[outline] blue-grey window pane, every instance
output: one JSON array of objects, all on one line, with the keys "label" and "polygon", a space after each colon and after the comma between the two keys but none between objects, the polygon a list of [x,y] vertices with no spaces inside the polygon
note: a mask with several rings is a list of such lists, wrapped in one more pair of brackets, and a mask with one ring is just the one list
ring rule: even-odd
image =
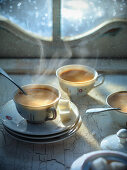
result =
[{"label": "blue-grey window pane", "polygon": [[99,24],[112,18],[127,18],[127,0],[62,0],[61,11],[61,34],[63,39],[66,36],[75,36],[86,32],[90,30]]},{"label": "blue-grey window pane", "polygon": [[0,15],[1,15],[7,18],[21,27],[26,30],[45,37],[51,37],[52,35],[52,0],[13,0],[0,0]]}]

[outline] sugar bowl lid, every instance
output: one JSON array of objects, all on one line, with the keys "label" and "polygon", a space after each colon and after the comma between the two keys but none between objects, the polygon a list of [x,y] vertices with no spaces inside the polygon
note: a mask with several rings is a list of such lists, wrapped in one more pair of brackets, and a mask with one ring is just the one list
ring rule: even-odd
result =
[{"label": "sugar bowl lid", "polygon": [[109,136],[103,139],[100,146],[101,146],[102,149],[107,150],[105,149],[119,151],[127,153],[127,129],[120,129],[117,133]]}]

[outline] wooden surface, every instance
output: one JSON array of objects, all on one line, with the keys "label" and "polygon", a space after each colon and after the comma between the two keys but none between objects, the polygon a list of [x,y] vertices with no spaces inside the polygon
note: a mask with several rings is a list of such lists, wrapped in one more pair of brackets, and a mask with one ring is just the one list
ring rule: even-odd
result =
[{"label": "wooden surface", "polygon": [[[80,156],[91,151],[98,150],[100,149],[99,145],[102,139],[108,135],[115,133],[120,129],[116,124],[112,122],[109,112],[107,112],[90,116],[86,115],[85,111],[86,109],[106,105],[105,100],[108,95],[113,92],[121,90],[127,90],[127,85],[126,87],[127,79],[127,75],[106,75],[104,84],[94,89],[86,96],[78,98],[79,99],[74,98],[73,101],[77,106],[81,115],[82,119],[82,124],[79,130],[70,138],[60,142],[52,144],[36,145],[38,144],[31,144],[18,141],[12,138],[5,133],[1,120],[0,121],[0,170],[69,170],[72,163]],[[15,75],[11,75],[13,79],[17,81],[21,85],[32,83],[49,83],[54,85],[59,88],[58,83],[54,75],[50,76],[44,76],[20,75],[21,76]],[[8,80],[1,76],[0,77],[0,104],[1,108],[8,100],[12,99],[13,93],[17,88],[8,81]],[[62,94],[66,97],[64,93]]]}]

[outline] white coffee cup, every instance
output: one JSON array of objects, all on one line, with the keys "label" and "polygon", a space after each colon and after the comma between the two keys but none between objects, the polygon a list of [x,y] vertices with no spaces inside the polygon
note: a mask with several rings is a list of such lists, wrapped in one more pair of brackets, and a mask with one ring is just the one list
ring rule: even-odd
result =
[{"label": "white coffee cup", "polygon": [[[14,97],[13,99],[15,103],[17,109],[20,115],[29,122],[32,123],[41,123],[50,120],[54,120],[56,118],[57,114],[56,109],[61,96],[59,90],[54,87],[49,85],[37,84],[30,84],[22,87],[27,93],[27,90],[36,89],[42,90],[45,89],[56,95],[56,97],[53,101],[48,104],[48,103],[43,105],[43,103],[42,101],[42,105],[35,105],[31,103],[29,105],[25,95],[23,94],[18,90],[14,93]],[[23,102],[19,102],[18,98],[20,98],[20,96],[24,97],[24,101]],[[48,96],[45,95],[44,99],[48,100],[47,99]],[[28,95],[31,97],[31,95],[27,94]]]},{"label": "white coffee cup", "polygon": [[[72,97],[75,96],[83,96],[87,94],[91,89],[96,87],[100,85],[104,82],[104,78],[103,75],[98,75],[97,71],[94,69],[88,66],[82,65],[66,65],[62,67],[61,67],[56,70],[56,75],[58,79],[61,89],[68,94],[68,96]],[[61,75],[66,72],[70,70],[79,70],[84,71],[93,75],[91,79],[82,81],[80,82],[74,82],[70,80],[71,81],[62,78]],[[99,80],[100,78],[100,82]]]}]

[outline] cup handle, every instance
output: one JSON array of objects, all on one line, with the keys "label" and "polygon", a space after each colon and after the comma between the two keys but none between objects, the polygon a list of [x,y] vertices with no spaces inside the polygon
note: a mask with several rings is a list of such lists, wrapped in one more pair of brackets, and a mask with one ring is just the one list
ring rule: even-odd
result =
[{"label": "cup handle", "polygon": [[104,80],[104,75],[103,74],[99,74],[96,80],[96,83],[94,84],[94,88],[102,84],[103,84]]},{"label": "cup handle", "polygon": [[52,108],[49,108],[49,112],[52,113],[52,117],[48,117],[47,116],[46,121],[48,120],[52,120],[56,119],[57,113],[55,108],[54,107],[50,107]]}]

